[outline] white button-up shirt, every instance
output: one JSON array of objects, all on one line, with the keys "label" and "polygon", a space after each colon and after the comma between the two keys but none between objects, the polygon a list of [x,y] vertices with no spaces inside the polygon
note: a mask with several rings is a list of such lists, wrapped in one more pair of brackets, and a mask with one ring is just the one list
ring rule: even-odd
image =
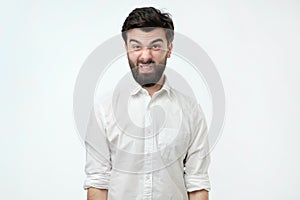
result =
[{"label": "white button-up shirt", "polygon": [[96,102],[89,123],[85,141],[87,152],[85,172],[87,176],[84,185],[85,190],[90,187],[108,189],[108,200],[115,200],[188,200],[187,192],[204,189],[210,191],[208,168],[210,160],[208,153],[209,149],[207,133],[207,127],[203,112],[195,100],[170,87],[167,80],[162,88],[151,96],[142,87],[132,80],[129,85],[124,84],[109,97],[104,100]]}]

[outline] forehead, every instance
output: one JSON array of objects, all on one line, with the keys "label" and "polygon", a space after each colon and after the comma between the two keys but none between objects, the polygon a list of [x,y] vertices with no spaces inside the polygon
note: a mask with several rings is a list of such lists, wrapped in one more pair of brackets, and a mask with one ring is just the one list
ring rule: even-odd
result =
[{"label": "forehead", "polygon": [[148,32],[146,32],[139,28],[134,28],[136,29],[132,29],[128,31],[127,32],[127,42],[128,42],[132,39],[136,40],[143,43],[147,43],[152,41],[156,39],[162,39],[165,43],[166,41],[166,36],[165,32],[163,28],[155,28],[152,30]]}]

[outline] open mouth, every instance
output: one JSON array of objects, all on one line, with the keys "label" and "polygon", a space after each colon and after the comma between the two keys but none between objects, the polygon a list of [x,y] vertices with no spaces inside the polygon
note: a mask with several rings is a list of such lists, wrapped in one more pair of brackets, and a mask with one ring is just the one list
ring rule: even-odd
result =
[{"label": "open mouth", "polygon": [[149,73],[153,71],[154,69],[154,65],[152,64],[141,64],[137,67],[139,67],[139,72],[144,73]]}]

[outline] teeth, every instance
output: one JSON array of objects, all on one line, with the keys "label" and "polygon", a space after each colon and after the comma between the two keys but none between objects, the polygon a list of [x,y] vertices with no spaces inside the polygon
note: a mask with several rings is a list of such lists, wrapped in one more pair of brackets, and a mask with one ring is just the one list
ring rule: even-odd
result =
[{"label": "teeth", "polygon": [[145,66],[141,65],[140,67],[143,68],[150,68],[152,66],[147,66],[149,65]]}]

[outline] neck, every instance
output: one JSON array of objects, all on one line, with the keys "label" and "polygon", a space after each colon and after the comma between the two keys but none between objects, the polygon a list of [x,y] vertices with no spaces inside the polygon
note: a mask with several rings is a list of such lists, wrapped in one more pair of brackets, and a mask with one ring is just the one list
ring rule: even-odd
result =
[{"label": "neck", "polygon": [[150,96],[152,97],[153,94],[161,89],[164,83],[165,79],[165,75],[162,75],[162,76],[158,82],[154,85],[150,87],[147,87],[143,86],[143,88],[147,90]]}]

